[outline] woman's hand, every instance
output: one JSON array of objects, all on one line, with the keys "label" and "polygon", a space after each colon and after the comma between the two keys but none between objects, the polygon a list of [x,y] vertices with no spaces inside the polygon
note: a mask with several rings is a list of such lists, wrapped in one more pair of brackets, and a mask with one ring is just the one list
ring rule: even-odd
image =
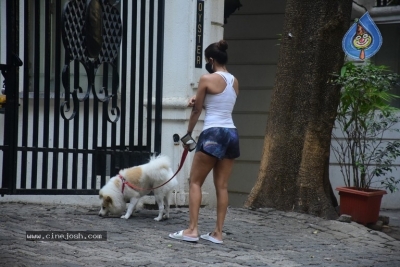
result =
[{"label": "woman's hand", "polygon": [[185,143],[183,143],[183,148],[190,151],[194,150],[196,147],[196,142],[193,140],[189,140]]},{"label": "woman's hand", "polygon": [[193,107],[195,103],[196,99],[196,95],[195,95],[191,97],[188,102],[188,107]]}]

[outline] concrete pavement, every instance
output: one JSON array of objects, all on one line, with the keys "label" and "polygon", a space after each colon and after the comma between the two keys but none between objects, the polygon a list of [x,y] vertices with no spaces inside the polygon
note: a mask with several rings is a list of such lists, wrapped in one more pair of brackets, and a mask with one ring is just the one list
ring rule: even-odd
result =
[{"label": "concrete pavement", "polygon": [[392,237],[398,240],[400,240],[400,209],[384,209],[380,211],[380,215],[386,216],[389,217],[389,225],[384,227],[382,231]]},{"label": "concrete pavement", "polygon": [[[134,214],[127,220],[115,217],[109,218],[102,218],[97,215],[99,207],[13,203],[0,203],[0,266],[157,266],[227,266],[232,267],[249,266],[292,267],[298,266],[351,267],[400,267],[400,242],[382,232],[373,231],[359,224],[325,220],[313,216],[291,212],[287,213],[271,209],[262,209],[255,211],[237,208],[230,208],[226,219],[224,244],[218,245],[202,240],[196,243],[191,243],[170,239],[167,234],[183,229],[188,223],[188,208],[173,208],[169,220],[157,222],[152,219],[158,214],[156,210],[145,210]],[[83,231],[88,230],[107,231],[107,241],[26,241],[25,231]],[[205,233],[213,229],[215,217],[215,210],[201,208],[200,221],[201,232]]]}]

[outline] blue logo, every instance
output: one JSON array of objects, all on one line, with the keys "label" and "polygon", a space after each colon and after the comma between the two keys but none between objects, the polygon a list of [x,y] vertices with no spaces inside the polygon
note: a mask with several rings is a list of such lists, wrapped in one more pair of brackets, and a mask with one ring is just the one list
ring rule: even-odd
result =
[{"label": "blue logo", "polygon": [[342,46],[344,51],[346,55],[354,59],[360,60],[364,60],[369,58],[376,54],[379,50],[382,44],[382,37],[380,32],[378,28],[367,11],[361,18],[352,25],[345,35],[342,41]]}]

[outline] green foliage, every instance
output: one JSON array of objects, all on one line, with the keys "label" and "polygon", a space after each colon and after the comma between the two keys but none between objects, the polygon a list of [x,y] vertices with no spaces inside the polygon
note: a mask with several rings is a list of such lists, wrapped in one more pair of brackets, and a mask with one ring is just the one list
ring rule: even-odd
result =
[{"label": "green foliage", "polygon": [[368,63],[364,65],[357,65],[352,62],[348,62],[342,67],[340,75],[334,82],[341,86],[341,95],[336,120],[336,124],[342,135],[336,136],[333,132],[332,137],[336,142],[332,143],[332,148],[341,170],[346,186],[353,186],[359,189],[366,189],[370,187],[375,176],[381,178],[381,185],[392,192],[396,191],[400,180],[391,175],[393,169],[397,169],[393,164],[400,155],[400,141],[386,139],[384,134],[390,132],[400,132],[393,127],[400,121],[400,110],[391,106],[390,102],[395,98],[400,97],[390,93],[393,86],[399,79],[398,75],[389,71],[386,66],[378,66]]}]

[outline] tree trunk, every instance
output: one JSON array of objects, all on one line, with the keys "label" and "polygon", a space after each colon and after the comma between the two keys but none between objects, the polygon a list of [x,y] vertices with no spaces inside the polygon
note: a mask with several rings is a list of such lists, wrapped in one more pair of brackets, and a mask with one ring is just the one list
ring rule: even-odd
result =
[{"label": "tree trunk", "polygon": [[332,74],[339,72],[344,60],[344,55],[341,44],[342,38],[350,26],[352,0],[287,0],[285,15],[285,23],[281,41],[280,55],[265,137],[263,152],[258,179],[245,204],[248,207],[271,207],[282,210],[290,210],[307,213],[327,218],[336,218],[337,214],[332,204],[332,193],[329,177],[327,173],[329,161],[331,134],[339,101],[339,95],[340,89],[329,82],[333,78]]}]

